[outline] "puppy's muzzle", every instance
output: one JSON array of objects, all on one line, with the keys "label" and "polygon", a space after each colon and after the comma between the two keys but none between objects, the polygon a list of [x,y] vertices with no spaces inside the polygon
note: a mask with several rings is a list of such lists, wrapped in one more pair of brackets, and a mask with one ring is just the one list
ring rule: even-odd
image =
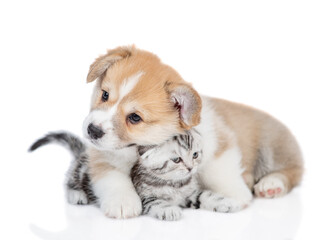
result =
[{"label": "puppy's muzzle", "polygon": [[92,123],[90,124],[89,125],[87,129],[88,135],[91,137],[89,138],[95,139],[95,140],[100,138],[105,134],[99,127],[94,125]]}]

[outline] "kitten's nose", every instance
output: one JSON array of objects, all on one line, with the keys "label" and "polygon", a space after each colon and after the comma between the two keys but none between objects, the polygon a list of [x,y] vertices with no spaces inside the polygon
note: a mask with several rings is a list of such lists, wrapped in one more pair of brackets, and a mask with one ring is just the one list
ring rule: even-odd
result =
[{"label": "kitten's nose", "polygon": [[87,130],[88,133],[91,138],[96,140],[97,139],[101,138],[105,133],[97,126],[96,126],[91,123],[88,127]]},{"label": "kitten's nose", "polygon": [[190,172],[192,169],[192,167],[187,167],[187,170]]}]

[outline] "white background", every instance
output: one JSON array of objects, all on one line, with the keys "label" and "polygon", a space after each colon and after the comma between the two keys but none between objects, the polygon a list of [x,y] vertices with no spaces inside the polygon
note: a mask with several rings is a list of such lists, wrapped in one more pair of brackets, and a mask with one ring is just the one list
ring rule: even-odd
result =
[{"label": "white background", "polygon": [[[321,239],[321,193],[322,167],[321,150],[322,118],[321,109],[322,97],[320,84],[322,79],[322,14],[321,1],[226,1],[59,1],[0,1],[0,52],[1,170],[0,239],[201,239]],[[31,154],[27,153],[28,146],[37,138],[50,131],[63,129],[81,135],[81,124],[89,109],[89,101],[92,85],[84,83],[89,66],[98,55],[105,53],[106,49],[135,43],[138,47],[154,52],[166,63],[172,66],[201,93],[244,103],[267,111],[288,125],[300,142],[305,159],[306,171],[303,184],[285,198],[270,200],[254,200],[253,205],[246,210],[235,214],[222,214],[193,210],[185,210],[183,220],[174,223],[162,222],[146,217],[128,220],[113,220],[105,218],[98,208],[91,206],[71,206],[66,203],[63,187],[64,175],[71,159],[66,150],[58,146],[49,146]]]}]

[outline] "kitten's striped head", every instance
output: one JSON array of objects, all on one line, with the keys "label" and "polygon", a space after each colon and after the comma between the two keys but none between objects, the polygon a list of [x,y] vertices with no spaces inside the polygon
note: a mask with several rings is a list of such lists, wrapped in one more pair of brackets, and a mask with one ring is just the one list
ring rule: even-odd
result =
[{"label": "kitten's striped head", "polygon": [[201,162],[202,154],[202,140],[200,134],[196,130],[192,129],[182,134],[174,137],[164,143],[160,145],[148,146],[143,146],[138,149],[140,157],[140,164],[152,173],[156,175],[160,178],[166,180],[181,180],[189,177],[196,172],[198,164]]}]

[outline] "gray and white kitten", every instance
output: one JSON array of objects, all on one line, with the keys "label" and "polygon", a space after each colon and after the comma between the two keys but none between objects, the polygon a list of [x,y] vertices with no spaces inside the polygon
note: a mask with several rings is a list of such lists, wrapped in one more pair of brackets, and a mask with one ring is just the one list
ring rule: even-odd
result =
[{"label": "gray and white kitten", "polygon": [[[142,198],[143,213],[163,220],[177,220],[181,218],[182,212],[182,208],[200,208],[213,211],[224,212],[231,212],[238,211],[240,204],[233,200],[207,190],[202,190],[198,183],[197,168],[201,161],[202,157],[202,139],[198,132],[194,130],[190,130],[181,135],[176,136],[160,145],[138,147],[138,160],[131,172],[132,180],[138,194]],[[56,142],[70,149],[74,157],[66,177],[67,199],[70,204],[93,204],[97,203],[97,198],[93,191],[91,181],[88,172],[88,157],[86,154],[86,147],[82,141],[77,137],[67,132],[58,132],[56,133],[50,133],[35,142],[29,149],[31,151],[49,143]]]},{"label": "gray and white kitten", "polygon": [[145,214],[163,220],[177,220],[181,218],[182,212],[182,208],[200,208],[213,211],[227,212],[231,212],[239,210],[238,204],[231,199],[225,198],[221,195],[207,190],[202,190],[198,183],[197,174],[197,168],[202,159],[202,140],[200,134],[194,130],[189,130],[184,134],[176,136],[160,145],[145,147],[138,147],[138,151],[140,156],[139,160],[134,166],[131,174],[132,180],[138,194],[142,198],[143,214]]}]

